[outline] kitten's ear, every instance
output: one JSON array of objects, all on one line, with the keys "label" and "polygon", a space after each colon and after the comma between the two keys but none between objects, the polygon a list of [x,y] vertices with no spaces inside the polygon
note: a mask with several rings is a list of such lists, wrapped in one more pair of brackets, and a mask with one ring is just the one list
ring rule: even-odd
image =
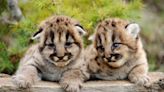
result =
[{"label": "kitten's ear", "polygon": [[95,34],[94,34],[90,36],[89,36],[88,40],[90,41],[94,41],[95,37]]},{"label": "kitten's ear", "polygon": [[33,40],[39,39],[43,31],[43,28],[38,28],[40,29],[36,32],[34,34],[31,38]]},{"label": "kitten's ear", "polygon": [[136,23],[132,23],[128,25],[127,24],[126,31],[134,38],[136,38],[140,31],[140,26]]},{"label": "kitten's ear", "polygon": [[81,36],[85,36],[87,34],[83,27],[79,24],[76,24],[75,26],[77,30]]}]

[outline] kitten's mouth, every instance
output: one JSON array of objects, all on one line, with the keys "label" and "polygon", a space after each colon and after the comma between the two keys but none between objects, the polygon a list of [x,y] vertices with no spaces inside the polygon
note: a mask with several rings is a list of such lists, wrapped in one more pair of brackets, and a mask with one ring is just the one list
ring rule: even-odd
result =
[{"label": "kitten's mouth", "polygon": [[104,57],[104,59],[103,57],[104,61],[111,62],[116,62],[121,59],[122,59],[123,56],[119,54],[111,54],[111,57],[106,57],[108,58]]},{"label": "kitten's mouth", "polygon": [[67,60],[69,61],[63,61],[65,62],[61,61],[57,62],[53,62],[56,66],[60,67],[64,67],[68,65],[69,64],[71,60]]},{"label": "kitten's mouth", "polygon": [[[124,56],[120,54],[112,54],[114,55],[110,55],[112,56],[108,58],[104,58],[104,60],[107,64],[108,63],[109,66],[114,68],[118,68],[125,64],[125,63],[127,60],[125,58],[125,54]],[[123,59],[123,57],[124,57],[124,58]]]},{"label": "kitten's mouth", "polygon": [[52,63],[59,67],[63,67],[68,65],[72,59],[72,55],[69,56],[67,55],[61,58],[60,56],[60,58],[53,55],[50,56],[50,57],[52,61]]}]

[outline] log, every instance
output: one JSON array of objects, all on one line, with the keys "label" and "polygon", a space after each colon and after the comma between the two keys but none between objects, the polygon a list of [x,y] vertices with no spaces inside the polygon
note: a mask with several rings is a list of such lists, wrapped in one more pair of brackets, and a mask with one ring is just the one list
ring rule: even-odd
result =
[{"label": "log", "polygon": [[[149,75],[151,77],[151,81],[149,86],[143,87],[145,86],[139,86],[129,82],[130,81],[125,80],[111,81],[99,81],[101,80],[93,81],[89,81],[83,84],[83,89],[82,87],[81,92],[164,92],[164,73],[160,72],[153,72],[149,73]],[[0,78],[0,92],[64,92],[64,91],[60,86],[58,83],[52,82],[42,81],[38,82],[30,88],[28,89],[20,89],[13,85],[11,81],[11,77],[4,77]]]}]

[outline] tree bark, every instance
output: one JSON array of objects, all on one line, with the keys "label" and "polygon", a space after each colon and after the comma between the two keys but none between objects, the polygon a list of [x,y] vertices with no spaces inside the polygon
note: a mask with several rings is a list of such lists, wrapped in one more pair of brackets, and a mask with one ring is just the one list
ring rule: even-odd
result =
[{"label": "tree bark", "polygon": [[23,16],[21,11],[18,5],[18,1],[16,0],[9,0],[7,1],[9,9],[9,10],[11,14],[12,18],[13,19],[17,21],[20,21],[21,20]]}]

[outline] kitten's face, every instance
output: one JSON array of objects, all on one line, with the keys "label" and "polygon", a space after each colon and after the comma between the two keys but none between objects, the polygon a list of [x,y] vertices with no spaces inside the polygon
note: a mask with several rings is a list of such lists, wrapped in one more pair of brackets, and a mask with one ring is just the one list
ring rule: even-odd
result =
[{"label": "kitten's face", "polygon": [[[136,36],[134,37],[131,33],[127,33],[132,29],[127,29],[126,26],[121,25],[117,26],[116,24],[115,28],[111,28],[111,26],[105,25],[100,25],[97,29],[95,40],[95,46],[98,53],[98,56],[102,58],[103,62],[105,62],[109,64],[110,66],[115,68],[120,67],[126,63],[131,56],[133,51],[134,53],[136,49],[136,40],[137,40]],[[130,23],[129,25],[131,25]]]},{"label": "kitten's face", "polygon": [[[81,31],[83,31],[82,28],[76,26],[70,22],[71,20],[67,18],[59,17],[55,19],[53,20],[55,21],[46,24],[46,25],[45,29],[44,27],[42,33],[40,37],[40,44],[41,42],[40,48],[40,52],[44,58],[51,62],[52,63],[59,67],[63,67],[67,65],[79,57],[79,55],[83,47],[82,44],[82,39],[81,35],[82,33]],[[80,32],[79,31],[80,28]]]}]

